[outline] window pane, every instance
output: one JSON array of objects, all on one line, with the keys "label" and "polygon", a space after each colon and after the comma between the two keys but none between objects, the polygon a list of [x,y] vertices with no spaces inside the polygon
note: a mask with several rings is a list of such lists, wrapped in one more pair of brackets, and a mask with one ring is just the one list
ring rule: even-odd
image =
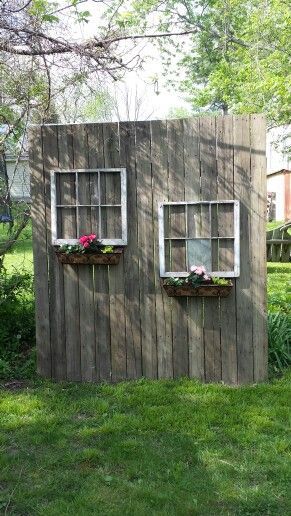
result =
[{"label": "window pane", "polygon": [[101,207],[101,239],[122,239],[121,211],[121,207]]},{"label": "window pane", "polygon": [[222,204],[218,206],[218,233],[220,237],[233,237],[234,235],[234,205],[232,204]]},{"label": "window pane", "polygon": [[188,237],[193,238],[206,238],[210,237],[210,227],[209,208],[209,204],[197,204],[193,205],[188,205],[187,208]]},{"label": "window pane", "polygon": [[219,239],[218,246],[218,270],[221,271],[233,271],[234,269],[234,240]]},{"label": "window pane", "polygon": [[66,173],[60,172],[62,173],[56,173],[56,203],[64,205],[76,205],[76,188],[75,173]]},{"label": "window pane", "polygon": [[193,240],[187,240],[187,248],[188,266],[189,270],[192,265],[203,265],[207,271],[211,271],[211,240],[205,239],[197,239]]},{"label": "window pane", "polygon": [[186,271],[186,244],[184,240],[170,240],[166,242],[165,253],[166,271],[181,272]]},{"label": "window pane", "polygon": [[96,234],[97,238],[100,238],[99,231],[99,223],[98,225],[99,217],[99,208],[81,207],[78,208],[79,218],[79,236],[86,234],[90,234],[92,233]]},{"label": "window pane", "polygon": [[57,238],[62,239],[72,239],[78,237],[77,233],[76,222],[76,208],[72,207],[73,208],[57,208]]},{"label": "window pane", "polygon": [[120,172],[100,172],[100,178],[101,200],[101,204],[121,204],[121,177]]},{"label": "window pane", "polygon": [[169,237],[174,238],[178,237],[186,238],[186,224],[185,209],[185,205],[174,205],[170,206],[169,215]]},{"label": "window pane", "polygon": [[[85,205],[98,204],[98,174],[92,173],[78,172],[78,204]],[[93,192],[93,197],[95,202],[93,202],[92,195]]]}]

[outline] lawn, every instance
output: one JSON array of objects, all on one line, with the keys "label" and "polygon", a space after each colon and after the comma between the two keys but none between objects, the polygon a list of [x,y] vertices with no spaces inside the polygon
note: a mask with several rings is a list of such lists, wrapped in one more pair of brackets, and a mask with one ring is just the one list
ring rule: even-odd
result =
[{"label": "lawn", "polygon": [[[157,381],[143,380],[115,385],[56,384],[52,382],[36,380],[14,388],[14,383],[0,389],[0,514],[60,516],[65,515],[85,516],[90,515],[208,515],[286,515],[291,513],[291,459],[290,432],[291,371],[286,371],[285,375],[266,384],[235,388],[219,385],[204,385],[194,380]],[[273,311],[290,311],[290,295],[288,285],[291,275],[291,264],[273,264],[268,264],[268,308]],[[5,259],[5,267],[11,272],[14,268],[32,270],[30,227],[14,249]]]},{"label": "lawn", "polygon": [[2,489],[0,506],[4,514],[21,515],[138,515],[290,515],[291,474],[289,421],[291,389],[290,376],[286,376],[269,384],[238,388],[210,385],[184,379],[179,381],[141,381],[122,383],[116,386],[39,383],[18,391],[3,390],[1,398],[1,442],[2,448],[0,472]]}]

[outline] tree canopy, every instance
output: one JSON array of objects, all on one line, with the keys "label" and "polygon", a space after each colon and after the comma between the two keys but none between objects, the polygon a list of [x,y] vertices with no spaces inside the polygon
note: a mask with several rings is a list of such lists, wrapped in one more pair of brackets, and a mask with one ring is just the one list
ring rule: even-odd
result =
[{"label": "tree canopy", "polygon": [[181,31],[190,32],[186,40],[174,37],[158,40],[162,51],[167,79],[178,88],[186,92],[195,110],[201,108],[213,110],[221,109],[225,114],[229,111],[236,113],[264,112],[271,126],[290,122],[291,108],[291,16],[290,3],[283,0],[167,0],[134,0],[119,5],[115,19],[117,25],[135,31],[138,26],[146,33],[153,29],[168,32]]}]

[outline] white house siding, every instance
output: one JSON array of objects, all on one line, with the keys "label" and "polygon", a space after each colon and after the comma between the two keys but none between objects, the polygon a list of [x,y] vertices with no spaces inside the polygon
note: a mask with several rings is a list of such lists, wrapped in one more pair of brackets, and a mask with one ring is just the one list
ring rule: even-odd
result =
[{"label": "white house siding", "polygon": [[275,127],[269,130],[267,134],[267,144],[266,148],[267,158],[267,173],[275,172],[283,169],[290,170],[291,168],[291,157],[290,153],[291,141],[291,125],[287,125],[285,126]]},{"label": "white house siding", "polygon": [[26,201],[30,200],[30,179],[28,161],[28,157],[25,156],[21,157],[17,165],[14,157],[6,156],[6,164],[9,183],[10,192],[12,200],[21,201]]},{"label": "white house siding", "polygon": [[284,174],[276,174],[267,177],[267,191],[276,193],[275,205],[276,203],[276,215],[275,220],[279,221],[283,221],[285,218],[285,191]]}]

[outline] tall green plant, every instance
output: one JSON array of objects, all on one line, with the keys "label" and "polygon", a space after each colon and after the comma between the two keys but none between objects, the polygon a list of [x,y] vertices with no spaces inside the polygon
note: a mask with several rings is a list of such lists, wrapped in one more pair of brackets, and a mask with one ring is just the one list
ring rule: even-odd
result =
[{"label": "tall green plant", "polygon": [[291,315],[280,312],[268,314],[268,335],[270,373],[279,373],[283,371],[283,369],[291,365]]}]

